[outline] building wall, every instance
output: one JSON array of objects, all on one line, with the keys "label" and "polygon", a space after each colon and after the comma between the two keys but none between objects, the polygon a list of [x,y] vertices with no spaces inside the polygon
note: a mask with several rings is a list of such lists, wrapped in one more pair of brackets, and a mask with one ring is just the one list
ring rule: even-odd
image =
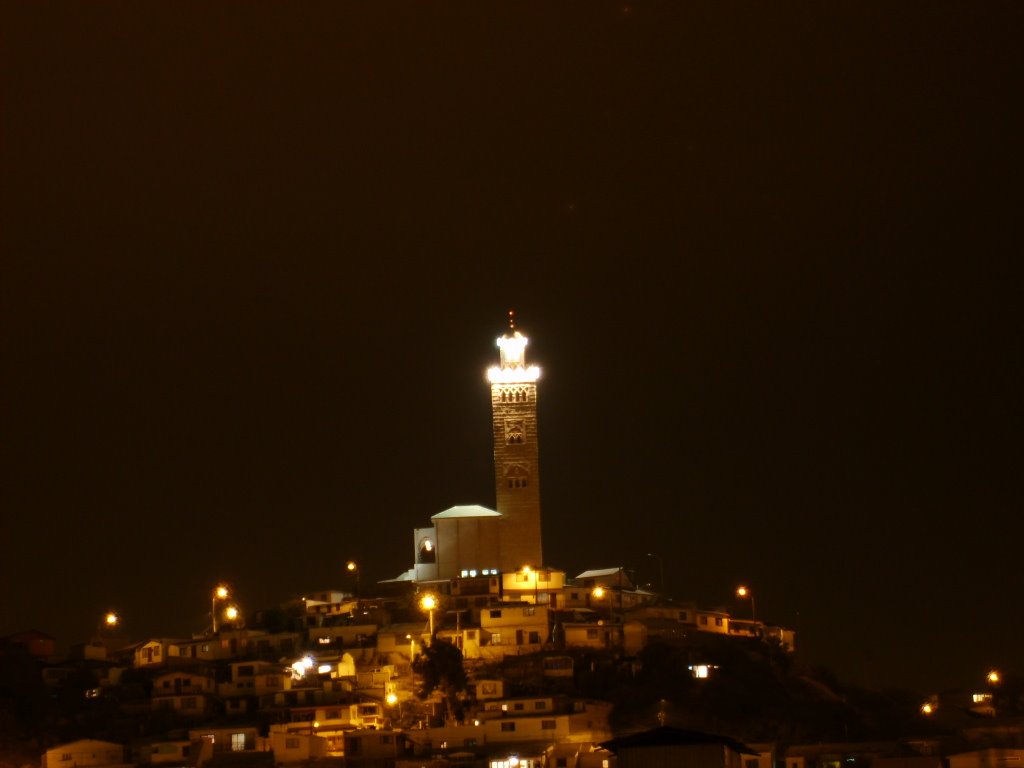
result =
[{"label": "building wall", "polygon": [[539,567],[543,565],[541,534],[540,489],[537,413],[537,386],[531,382],[495,383],[491,385],[493,446],[497,511],[503,515],[501,522],[501,569],[506,572],[520,569],[525,565]]},{"label": "building wall", "polygon": [[459,577],[462,570],[467,569],[479,570],[497,568],[500,562],[499,545],[499,524],[502,518],[494,517],[454,517],[435,520],[435,526],[437,533],[437,577],[441,579],[451,579]]},{"label": "building wall", "polygon": [[118,766],[125,764],[125,749],[122,745],[109,742],[86,739],[58,746],[45,752],[42,761],[42,768],[86,768]]},{"label": "building wall", "polygon": [[649,747],[621,749],[618,754],[618,768],[673,768],[684,765],[688,768],[739,768],[742,764],[741,755],[719,744]]}]

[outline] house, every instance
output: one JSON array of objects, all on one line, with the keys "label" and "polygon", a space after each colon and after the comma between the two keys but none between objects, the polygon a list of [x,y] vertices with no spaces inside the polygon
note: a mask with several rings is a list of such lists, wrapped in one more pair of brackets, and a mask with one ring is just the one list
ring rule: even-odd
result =
[{"label": "house", "polygon": [[274,758],[275,765],[298,763],[305,763],[311,760],[319,760],[328,756],[328,741],[316,733],[289,733],[278,730],[271,730],[268,739]]},{"label": "house", "polygon": [[729,625],[730,619],[728,613],[723,611],[703,610],[697,610],[695,613],[697,630],[703,632],[708,632],[722,634],[729,634]]},{"label": "house", "polygon": [[689,768],[745,768],[744,758],[759,759],[759,753],[735,740],[726,737],[663,726],[655,729],[622,737],[601,744],[618,758],[618,768],[659,768],[671,766],[685,766]]},{"label": "house", "polygon": [[292,689],[293,676],[291,670],[279,663],[256,661],[246,661],[229,663],[230,679],[217,685],[217,693],[222,697],[245,696],[262,696]]},{"label": "house", "polygon": [[[542,766],[546,752],[557,745],[576,745],[573,753],[592,753],[597,747],[597,743],[612,736],[608,721],[611,705],[605,702],[568,699],[564,697],[541,696],[488,701],[479,717],[468,722],[414,730],[406,733],[416,741],[417,755],[445,754],[454,761],[457,755],[475,765],[483,758],[488,766]],[[588,763],[596,768],[600,763]]]},{"label": "house", "polygon": [[[519,654],[539,651],[549,639],[548,606],[525,603],[502,603],[493,605],[481,612],[480,627],[481,634],[480,657],[497,659],[507,654]],[[464,655],[469,650],[464,647]]]},{"label": "house", "polygon": [[241,725],[228,727],[212,727],[189,730],[190,748],[189,766],[200,768],[208,762],[217,763],[224,755],[257,757],[262,754],[270,758],[269,764],[273,765],[273,756],[269,749],[269,742],[259,737],[255,726],[246,726]]},{"label": "house", "polygon": [[1024,748],[987,748],[984,749],[960,753],[946,756],[949,768],[1021,768],[1024,764]]},{"label": "house", "polygon": [[579,648],[610,649],[623,646],[624,637],[623,624],[610,622],[601,619],[596,619],[591,621],[575,622],[565,622],[561,623],[562,635],[562,640],[566,648]]},{"label": "house", "polygon": [[57,746],[46,751],[43,756],[41,768],[127,768],[131,765],[124,746],[116,743],[90,739],[85,739]]},{"label": "house", "polygon": [[173,671],[156,676],[153,680],[151,699],[153,710],[172,711],[183,716],[199,716],[213,712],[215,707],[215,700],[214,696],[216,687],[212,677],[202,674],[185,671]]},{"label": "house", "polygon": [[563,601],[559,598],[565,589],[566,575],[562,570],[525,566],[521,570],[501,574],[503,599],[549,605],[553,609],[558,608]]},{"label": "house", "polygon": [[139,750],[139,764],[144,765],[159,766],[163,768],[188,768],[191,743],[187,740],[178,740],[176,741],[158,741],[142,746]]},{"label": "house", "polygon": [[164,638],[154,638],[134,646],[133,653],[133,668],[151,668],[166,665],[170,649],[174,645],[180,641]]},{"label": "house", "polygon": [[411,756],[414,747],[406,733],[386,730],[361,729],[346,733],[344,737],[344,748],[345,766],[360,766],[371,767],[394,765],[394,761],[401,758]]}]

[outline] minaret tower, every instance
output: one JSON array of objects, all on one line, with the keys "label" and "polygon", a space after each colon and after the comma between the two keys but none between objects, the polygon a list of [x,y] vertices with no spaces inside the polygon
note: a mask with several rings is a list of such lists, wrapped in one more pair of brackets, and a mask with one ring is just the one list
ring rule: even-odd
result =
[{"label": "minaret tower", "polygon": [[502,516],[500,523],[500,569],[505,572],[519,570],[524,566],[539,567],[543,565],[542,555],[537,416],[537,380],[541,374],[538,366],[526,366],[525,352],[529,340],[515,328],[514,312],[509,311],[509,331],[497,340],[500,353],[500,366],[489,368],[488,375],[491,386],[496,503],[497,510]]}]

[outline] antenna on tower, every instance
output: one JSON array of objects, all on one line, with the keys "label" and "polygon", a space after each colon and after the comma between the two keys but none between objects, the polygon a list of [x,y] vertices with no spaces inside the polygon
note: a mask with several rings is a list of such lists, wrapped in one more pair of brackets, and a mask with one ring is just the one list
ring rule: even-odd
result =
[{"label": "antenna on tower", "polygon": [[509,325],[510,331],[515,331],[515,314],[514,310],[509,310],[508,314],[509,316]]}]

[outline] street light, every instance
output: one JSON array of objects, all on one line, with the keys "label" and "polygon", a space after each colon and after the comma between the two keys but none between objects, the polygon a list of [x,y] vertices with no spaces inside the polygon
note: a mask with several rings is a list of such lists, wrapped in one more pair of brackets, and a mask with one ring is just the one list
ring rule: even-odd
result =
[{"label": "street light", "polygon": [[434,612],[438,605],[437,599],[434,595],[427,593],[420,599],[419,604],[421,608],[429,613],[429,620],[430,638],[432,643],[434,632]]},{"label": "street light", "polygon": [[224,613],[225,617],[228,621],[234,622],[239,616],[239,611],[237,607],[233,605],[229,605],[226,609]]},{"label": "street light", "polygon": [[647,553],[647,557],[656,559],[658,564],[659,576],[659,585],[662,599],[664,599],[665,593],[665,581],[664,574],[663,559],[660,555],[653,553]]},{"label": "street light", "polygon": [[998,685],[1001,681],[1001,676],[998,670],[992,669],[987,673],[986,678],[987,682],[992,685]]},{"label": "street light", "polygon": [[529,582],[531,574],[534,585],[534,605],[537,605],[539,601],[539,572],[535,570],[529,565],[524,565],[522,571]]},{"label": "street light", "polygon": [[225,600],[230,596],[230,592],[227,586],[221,584],[213,589],[211,606],[212,630],[214,634],[217,632],[217,604],[218,600]]},{"label": "street light", "polygon": [[357,562],[351,560],[346,563],[346,570],[354,577],[355,583],[355,596],[358,600],[359,596],[360,569]]},{"label": "street light", "polygon": [[104,626],[109,629],[113,629],[116,628],[120,621],[120,617],[114,612],[108,612],[104,617]]},{"label": "street light", "polygon": [[751,606],[751,621],[756,620],[755,600],[752,591],[747,587],[741,584],[736,590],[736,596],[741,599],[745,599],[749,598]]}]

